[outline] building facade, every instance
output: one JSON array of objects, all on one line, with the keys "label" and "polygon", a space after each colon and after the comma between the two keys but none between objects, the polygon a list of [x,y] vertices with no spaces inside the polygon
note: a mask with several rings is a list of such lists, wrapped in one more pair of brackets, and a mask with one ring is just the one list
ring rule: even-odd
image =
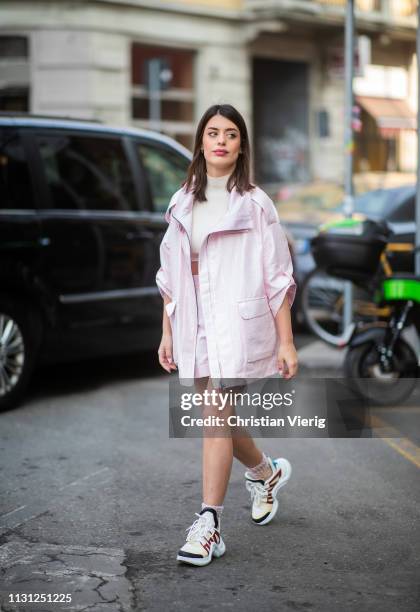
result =
[{"label": "building facade", "polygon": [[[197,120],[211,103],[230,102],[243,113],[250,131],[254,156],[254,178],[265,186],[304,182],[319,179],[341,182],[343,170],[344,109],[343,46],[345,0],[72,0],[3,1],[0,6],[0,109],[102,120],[109,123],[159,129],[191,149]],[[355,170],[413,172],[416,162],[415,120],[417,89],[415,56],[416,8],[415,0],[358,0],[356,7],[357,32],[355,94]]]}]

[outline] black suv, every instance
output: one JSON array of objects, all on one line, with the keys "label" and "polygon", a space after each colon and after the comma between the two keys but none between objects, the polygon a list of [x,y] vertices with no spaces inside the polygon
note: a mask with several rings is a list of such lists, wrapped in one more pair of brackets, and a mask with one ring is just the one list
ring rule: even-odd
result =
[{"label": "black suv", "polygon": [[155,275],[159,267],[159,245],[166,228],[164,214],[171,196],[179,188],[191,159],[191,153],[172,139],[156,133],[128,128],[113,128],[92,122],[30,116],[0,115],[0,409],[14,407],[21,399],[35,363],[58,362],[96,356],[157,348],[161,333],[162,301],[155,282]]}]

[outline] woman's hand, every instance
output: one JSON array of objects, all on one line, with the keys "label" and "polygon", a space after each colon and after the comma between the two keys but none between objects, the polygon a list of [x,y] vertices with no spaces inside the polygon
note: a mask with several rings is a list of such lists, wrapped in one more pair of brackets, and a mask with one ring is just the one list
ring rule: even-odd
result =
[{"label": "woman's hand", "polygon": [[279,371],[283,378],[289,379],[293,377],[297,372],[298,366],[298,359],[297,352],[292,341],[291,343],[286,343],[280,344],[277,357]]},{"label": "woman's hand", "polygon": [[158,350],[159,362],[162,367],[169,373],[173,370],[177,369],[177,365],[173,362],[172,349],[173,349],[172,334],[169,332],[163,332],[161,342]]}]

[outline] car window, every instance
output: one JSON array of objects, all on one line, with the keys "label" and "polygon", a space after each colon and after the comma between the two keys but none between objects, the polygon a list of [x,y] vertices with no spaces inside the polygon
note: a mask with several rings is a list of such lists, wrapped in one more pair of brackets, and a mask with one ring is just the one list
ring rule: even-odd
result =
[{"label": "car window", "polygon": [[395,222],[407,222],[415,220],[415,197],[413,196],[404,200],[389,216],[388,220]]},{"label": "car window", "polygon": [[[388,221],[403,221],[401,217],[409,213],[403,213],[401,209],[405,206],[404,202],[407,197],[400,187],[393,189],[378,189],[361,194],[354,198],[354,212],[363,214],[372,219],[384,219]],[[344,205],[340,204],[335,211],[344,214]]]},{"label": "car window", "polygon": [[15,130],[10,129],[0,128],[0,209],[34,209],[34,199],[31,179],[29,170],[29,166],[25,151],[19,135]]},{"label": "car window", "polygon": [[171,197],[180,187],[182,182],[185,180],[189,164],[189,160],[176,151],[164,146],[142,141],[141,143],[137,143],[138,153],[147,172],[152,195],[154,210],[158,212],[165,212],[168,206]]},{"label": "car window", "polygon": [[378,219],[384,219],[389,215],[393,208],[395,203],[395,199],[389,191],[380,189],[368,192],[359,196],[354,199],[354,212],[362,213],[368,217]]},{"label": "car window", "polygon": [[379,219],[396,222],[397,221],[409,221],[414,219],[414,196],[412,196],[413,191],[411,187],[400,187],[398,188],[375,190],[368,192],[356,197],[354,203],[354,212],[362,213],[373,219]]},{"label": "car window", "polygon": [[105,137],[98,135],[82,135],[63,132],[54,134],[37,134],[37,141],[44,168],[46,180],[49,187],[54,208],[61,209],[102,210],[130,211],[136,209],[136,197],[130,169],[121,140],[117,137]]}]

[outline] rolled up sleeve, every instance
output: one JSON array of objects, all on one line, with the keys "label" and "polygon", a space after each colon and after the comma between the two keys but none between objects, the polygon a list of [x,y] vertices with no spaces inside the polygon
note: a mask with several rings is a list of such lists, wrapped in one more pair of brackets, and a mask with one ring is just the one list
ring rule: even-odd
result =
[{"label": "rolled up sleeve", "polygon": [[263,243],[264,275],[264,281],[266,293],[273,316],[275,317],[286,296],[291,309],[296,295],[297,286],[293,276],[293,265],[286,235],[284,230],[279,221],[277,213],[273,203],[270,223],[265,215],[263,215],[262,237]]},{"label": "rolled up sleeve", "polygon": [[164,236],[160,245],[160,267],[156,275],[156,284],[163,299],[165,294],[172,299],[172,291],[170,279],[170,248],[167,240],[168,236],[169,228],[168,228]]}]

